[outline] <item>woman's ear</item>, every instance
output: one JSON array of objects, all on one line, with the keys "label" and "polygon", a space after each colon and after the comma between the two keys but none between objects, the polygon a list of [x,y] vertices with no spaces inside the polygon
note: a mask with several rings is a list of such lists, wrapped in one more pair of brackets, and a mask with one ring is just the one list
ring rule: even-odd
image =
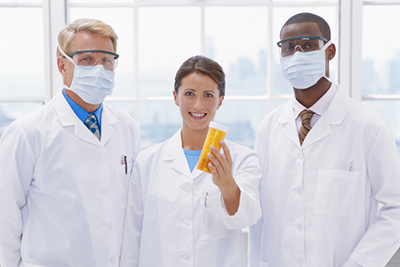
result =
[{"label": "woman's ear", "polygon": [[178,103],[177,95],[174,89],[173,91],[173,95],[175,104],[178,106],[179,106],[179,101]]},{"label": "woman's ear", "polygon": [[218,110],[222,104],[222,103],[224,99],[224,95],[222,95],[221,97],[220,95],[219,102],[217,109]]}]

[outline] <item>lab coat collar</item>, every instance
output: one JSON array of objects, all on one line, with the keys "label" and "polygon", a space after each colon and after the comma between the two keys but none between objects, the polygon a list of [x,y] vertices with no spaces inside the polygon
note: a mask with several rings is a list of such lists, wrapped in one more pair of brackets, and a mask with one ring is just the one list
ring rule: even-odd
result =
[{"label": "lab coat collar", "polygon": [[199,177],[203,172],[196,168],[191,172],[185,155],[182,146],[181,129],[179,129],[171,138],[168,142],[166,147],[166,151],[164,161],[169,161],[173,160],[172,168],[179,172],[185,176],[189,179],[193,180]]},{"label": "lab coat collar", "polygon": [[102,121],[102,135],[100,141],[93,135],[76,115],[60,91],[54,97],[52,101],[61,123],[65,127],[74,127],[74,134],[78,137],[88,142],[98,146],[104,146],[115,133],[116,132],[112,125],[118,122],[118,120],[112,113],[109,107],[103,104]]},{"label": "lab coat collar", "polygon": [[330,104],[326,112],[324,113],[316,124],[309,133],[301,146],[299,140],[296,127],[295,120],[293,117],[293,110],[291,101],[286,102],[282,110],[277,123],[286,124],[286,125],[283,131],[285,135],[301,149],[304,149],[310,145],[324,138],[329,135],[331,131],[330,129],[331,125],[340,125],[343,121],[348,110],[350,98],[347,94],[343,88],[337,85],[331,85],[338,87],[337,91]]},{"label": "lab coat collar", "polygon": [[329,135],[331,132],[331,127],[334,125],[340,125],[343,121],[348,110],[349,102],[350,102],[350,98],[342,88],[337,85],[334,85],[338,87],[337,91],[330,104],[327,110],[321,117],[311,130],[305,139],[302,146],[303,150],[304,149]]},{"label": "lab coat collar", "polygon": [[278,123],[283,125],[283,133],[296,145],[300,148],[299,137],[297,134],[297,131],[295,121],[293,117],[293,106],[292,102],[293,100],[286,102],[280,111],[280,113],[278,119]]},{"label": "lab coat collar", "polygon": [[108,106],[103,103],[102,120],[101,138],[100,142],[102,146],[105,146],[107,142],[111,139],[111,137],[115,135],[116,131],[113,125],[118,123],[119,121],[117,117],[115,117],[112,111]]}]

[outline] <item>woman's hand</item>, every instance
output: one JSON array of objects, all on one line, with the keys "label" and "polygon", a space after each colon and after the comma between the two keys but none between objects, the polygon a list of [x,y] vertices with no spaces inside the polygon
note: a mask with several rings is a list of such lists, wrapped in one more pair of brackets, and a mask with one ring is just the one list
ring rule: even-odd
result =
[{"label": "woman's hand", "polygon": [[220,141],[220,144],[224,152],[224,156],[213,146],[209,147],[212,153],[207,154],[210,161],[208,166],[212,174],[213,183],[218,186],[220,190],[225,203],[225,207],[229,215],[234,215],[237,211],[239,206],[240,198],[240,190],[235,181],[232,175],[231,168],[232,170],[232,159],[228,148],[224,141]]}]

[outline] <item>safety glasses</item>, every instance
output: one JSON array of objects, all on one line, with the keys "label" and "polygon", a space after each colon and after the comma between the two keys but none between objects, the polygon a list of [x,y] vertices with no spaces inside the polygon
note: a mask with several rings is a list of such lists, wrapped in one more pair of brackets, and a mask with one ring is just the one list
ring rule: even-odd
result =
[{"label": "safety glasses", "polygon": [[322,37],[318,36],[297,36],[299,37],[295,37],[282,40],[278,42],[277,43],[281,57],[285,57],[293,55],[296,51],[307,52],[309,52],[319,50],[324,46],[324,42],[328,42],[328,40]]},{"label": "safety glasses", "polygon": [[86,50],[84,51],[77,51],[70,54],[68,56],[72,58],[77,65],[91,67],[95,66],[100,61],[104,68],[108,70],[113,70],[117,67],[119,55],[115,53],[107,51],[99,50]]}]

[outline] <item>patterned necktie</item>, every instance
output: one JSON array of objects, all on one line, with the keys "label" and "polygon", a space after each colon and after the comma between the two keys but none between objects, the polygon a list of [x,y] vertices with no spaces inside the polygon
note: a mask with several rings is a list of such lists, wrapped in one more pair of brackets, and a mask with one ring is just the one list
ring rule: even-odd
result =
[{"label": "patterned necktie", "polygon": [[312,116],[315,114],[314,112],[306,109],[302,111],[301,112],[300,114],[302,125],[299,136],[300,142],[301,145],[303,143],[306,136],[311,129],[310,121]]},{"label": "patterned necktie", "polygon": [[93,134],[100,140],[100,133],[97,124],[97,119],[95,115],[96,114],[88,114],[88,115],[84,123]]}]

